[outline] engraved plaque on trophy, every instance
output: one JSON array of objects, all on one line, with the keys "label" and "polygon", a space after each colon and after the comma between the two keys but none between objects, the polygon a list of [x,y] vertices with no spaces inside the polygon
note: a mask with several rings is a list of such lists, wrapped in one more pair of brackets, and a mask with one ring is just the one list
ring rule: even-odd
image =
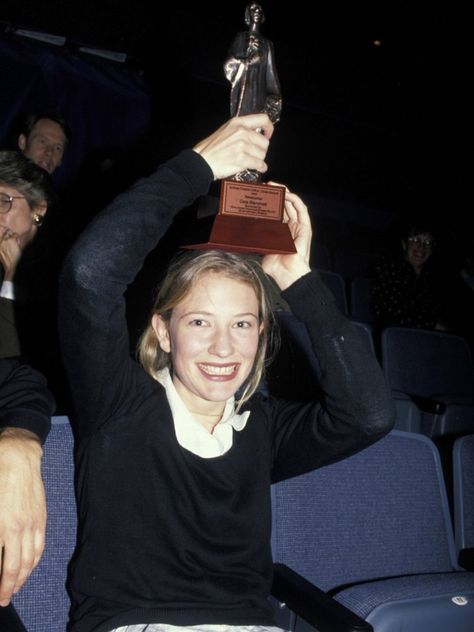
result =
[{"label": "engraved plaque on trophy", "polygon": [[[188,248],[203,249],[222,249],[260,254],[277,253],[292,253],[296,251],[291,233],[283,218],[285,193],[285,187],[262,183],[262,173],[247,169],[221,181],[221,186],[218,212],[214,219],[208,240],[202,243],[184,246]],[[260,33],[260,26],[264,19],[262,8],[257,2],[251,2],[245,8],[245,20],[248,30],[237,34],[231,46],[224,67],[225,76],[231,85],[230,106],[231,116],[238,116],[265,111],[274,124],[280,119],[282,101],[279,82],[274,61],[273,43]]]}]

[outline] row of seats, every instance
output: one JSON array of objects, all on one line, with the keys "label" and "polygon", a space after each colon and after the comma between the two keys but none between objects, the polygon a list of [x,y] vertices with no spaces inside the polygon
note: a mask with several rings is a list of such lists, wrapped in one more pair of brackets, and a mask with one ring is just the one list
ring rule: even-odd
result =
[{"label": "row of seats", "polygon": [[397,409],[397,419],[406,423],[405,429],[420,432],[431,437],[456,436],[466,433],[474,432],[474,368],[470,346],[466,339],[458,335],[445,332],[397,327],[388,327],[381,333],[381,364],[394,398]]},{"label": "row of seats", "polygon": [[[452,489],[452,447],[455,439],[464,434],[474,433],[474,368],[470,345],[464,338],[450,333],[398,327],[387,327],[382,333],[375,350],[373,331],[370,324],[353,321],[360,335],[364,336],[375,357],[380,363],[393,397],[396,412],[395,429],[420,433],[432,438],[440,452],[445,479],[448,484],[448,500],[451,511],[454,511]],[[316,359],[307,351],[311,347],[307,330],[290,312],[278,314],[282,339],[282,349],[267,374],[268,390],[289,399],[308,399],[314,391],[314,377],[319,378],[319,367]]]},{"label": "row of seats", "polygon": [[[345,460],[272,486],[272,548],[275,562],[274,601],[278,623],[288,629],[302,632],[314,625],[320,632],[394,632],[402,629],[406,632],[432,631],[471,632],[474,619],[474,564],[464,571],[458,561],[471,562],[474,543],[474,434],[457,439],[454,445],[455,532],[452,528],[438,451],[431,439],[419,434],[394,430],[382,440]],[[48,519],[45,554],[23,589],[14,598],[14,604],[28,632],[65,632],[69,606],[65,584],[68,564],[75,544],[77,522],[73,480],[73,437],[67,417],[55,417],[45,447],[42,467],[48,506]]]},{"label": "row of seats", "polygon": [[[472,431],[474,426],[474,368],[470,344],[462,337],[451,333],[400,327],[385,328],[377,342],[377,353],[394,396],[397,409],[397,428],[418,431],[433,437],[450,434],[454,435]],[[347,297],[346,283],[342,276],[334,272],[319,270],[323,282],[330,288],[341,311],[353,320],[363,324],[367,331],[372,331],[372,347],[374,342],[369,304],[369,280],[365,277],[356,277],[350,281],[350,293]]]},{"label": "row of seats", "polygon": [[474,434],[456,441],[456,498],[459,504],[455,536],[452,528],[439,454],[432,440],[420,434],[393,430],[387,437],[350,458],[298,477],[275,484],[272,490],[273,524],[272,546],[275,565],[274,589],[275,609],[279,624],[288,629],[300,632],[316,628],[320,632],[421,632],[469,632],[474,628],[474,564],[467,570],[459,564],[457,553],[465,546],[473,547],[474,502],[473,475],[474,453]]},{"label": "row of seats", "polygon": [[357,276],[347,279],[342,275],[337,272],[318,268],[319,273],[323,281],[332,292],[335,298],[337,304],[342,313],[358,321],[373,324],[373,318],[370,309],[370,283],[368,277],[364,276]]},{"label": "row of seats", "polygon": [[[371,324],[353,321],[358,330],[367,340],[375,356],[380,363],[393,396],[396,408],[396,429],[418,432],[434,438],[459,435],[474,432],[474,366],[470,344],[462,337],[451,333],[402,327],[388,327],[381,332],[380,349],[376,352]],[[308,351],[311,347],[307,329],[290,312],[279,312],[277,316],[282,336],[282,349],[274,367],[270,369],[268,378],[270,391],[280,393],[283,397],[300,399],[312,392],[311,383],[314,375],[319,376],[318,362]]]},{"label": "row of seats", "polygon": [[343,277],[343,279],[349,281],[354,278],[361,276],[367,276],[372,262],[382,255],[376,251],[362,251],[349,247],[342,246],[331,249],[324,244],[316,242],[313,246],[311,257],[311,265],[315,268],[336,273]]}]

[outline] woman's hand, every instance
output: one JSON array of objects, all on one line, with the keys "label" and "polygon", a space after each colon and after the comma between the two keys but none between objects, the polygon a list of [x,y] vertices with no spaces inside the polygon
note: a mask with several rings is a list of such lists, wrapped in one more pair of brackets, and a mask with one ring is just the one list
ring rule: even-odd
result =
[{"label": "woman's hand", "polygon": [[203,157],[209,165],[216,179],[225,178],[247,169],[255,170],[263,174],[268,169],[265,160],[273,130],[273,126],[267,114],[261,113],[232,118],[211,135],[197,144],[193,149]]},{"label": "woman's hand", "polygon": [[269,254],[264,256],[262,260],[262,269],[273,278],[282,291],[302,276],[310,271],[310,256],[312,231],[310,217],[307,207],[298,195],[291,193],[286,187],[284,219],[288,224],[297,252],[293,254]]},{"label": "woman's hand", "polygon": [[12,281],[19,261],[22,253],[21,247],[15,234],[8,227],[0,226],[0,262],[4,269],[5,273],[4,280],[8,281]]}]

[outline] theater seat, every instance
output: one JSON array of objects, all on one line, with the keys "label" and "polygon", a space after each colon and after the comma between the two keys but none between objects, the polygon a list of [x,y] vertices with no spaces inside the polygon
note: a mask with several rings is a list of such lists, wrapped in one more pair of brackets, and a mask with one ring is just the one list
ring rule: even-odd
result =
[{"label": "theater seat", "polygon": [[[309,401],[314,398],[315,384],[319,382],[321,371],[318,360],[313,354],[311,342],[306,326],[291,312],[276,312],[276,320],[280,328],[281,343],[279,351],[266,372],[266,387],[269,392],[281,398],[300,401]],[[375,351],[372,327],[368,324],[352,321],[357,332],[375,357]]]},{"label": "theater seat", "polygon": [[45,486],[48,514],[45,550],[40,562],[23,587],[14,597],[13,604],[28,632],[65,632],[70,604],[65,585],[68,565],[75,546],[77,521],[74,488],[73,449],[73,437],[68,417],[62,416],[52,418],[52,427],[44,446],[44,452],[42,462],[42,473]]},{"label": "theater seat", "polygon": [[453,449],[454,522],[455,526],[455,539],[460,565],[474,572],[474,434],[459,437],[454,441]]},{"label": "theater seat", "polygon": [[273,592],[278,624],[299,632],[316,627],[319,632],[401,632],[470,632],[474,618],[474,573],[461,570],[456,561],[454,539],[438,451],[432,440],[423,435],[394,430],[379,442],[344,460],[272,486],[272,505],[273,513],[272,546],[275,568]]},{"label": "theater seat", "polygon": [[318,269],[321,278],[325,285],[330,289],[334,296],[337,305],[339,309],[344,315],[348,315],[348,300],[345,279],[338,273],[326,270]]},{"label": "theater seat", "polygon": [[373,323],[373,318],[370,309],[370,280],[366,277],[359,277],[361,276],[353,278],[350,282],[350,316],[355,320],[371,324]]},{"label": "theater seat", "polygon": [[474,367],[468,342],[460,336],[446,332],[399,327],[387,327],[381,333],[381,361],[385,376],[394,396],[397,407],[397,422],[404,420],[411,401],[414,415],[419,414],[419,430],[430,437],[453,436],[474,432]]}]

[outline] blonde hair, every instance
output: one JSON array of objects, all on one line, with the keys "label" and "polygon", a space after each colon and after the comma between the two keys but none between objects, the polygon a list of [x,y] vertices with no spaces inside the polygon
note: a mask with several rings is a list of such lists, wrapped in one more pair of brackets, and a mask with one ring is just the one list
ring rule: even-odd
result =
[{"label": "blonde hair", "polygon": [[264,375],[265,367],[276,350],[278,342],[278,335],[273,314],[265,287],[264,273],[259,263],[250,257],[224,251],[208,250],[182,253],[173,259],[157,292],[149,322],[138,343],[138,358],[147,372],[156,379],[158,371],[166,367],[172,371],[171,354],[164,352],[161,348],[151,323],[153,314],[158,314],[168,325],[173,310],[191,291],[194,283],[204,275],[210,272],[221,274],[249,285],[255,292],[259,306],[258,321],[263,325],[253,366],[237,402],[237,410],[254,394]]}]

